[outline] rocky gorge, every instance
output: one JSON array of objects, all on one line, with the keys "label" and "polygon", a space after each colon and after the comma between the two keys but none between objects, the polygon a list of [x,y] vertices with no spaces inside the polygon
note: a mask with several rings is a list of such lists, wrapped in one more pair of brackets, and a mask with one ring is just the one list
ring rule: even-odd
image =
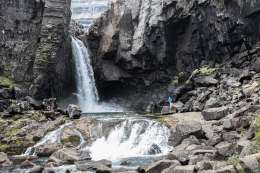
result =
[{"label": "rocky gorge", "polygon": [[[24,0],[18,1],[6,0],[9,2],[0,2],[0,60],[0,172],[39,172],[50,173],[54,172],[79,173],[87,172],[162,173],[260,173],[260,34],[259,15],[260,1],[256,0],[193,0],[136,0],[130,1],[120,0],[112,1],[107,10],[95,20],[93,25],[88,30],[79,23],[90,19],[81,19],[77,22],[71,20],[71,2],[67,0]],[[67,103],[66,108],[59,106],[59,101],[75,92],[78,96],[84,88],[96,90],[93,103],[111,101],[132,112],[104,113],[107,105],[99,104],[100,113],[82,112],[77,105]],[[79,39],[77,48],[82,49],[81,58],[87,59],[87,72],[80,73],[75,65],[75,51],[73,54],[73,40]],[[89,90],[82,99],[89,103]],[[88,80],[80,89],[78,80]],[[167,105],[168,97],[173,98],[173,103]],[[85,79],[79,79],[86,74],[90,75]],[[84,12],[84,8],[76,7]],[[84,49],[81,44],[86,44]]]}]

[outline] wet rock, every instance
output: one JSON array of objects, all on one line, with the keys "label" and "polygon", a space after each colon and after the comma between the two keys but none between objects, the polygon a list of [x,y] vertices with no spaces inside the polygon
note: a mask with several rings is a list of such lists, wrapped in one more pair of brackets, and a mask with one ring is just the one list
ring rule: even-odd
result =
[{"label": "wet rock", "polygon": [[167,168],[169,168],[171,166],[175,165],[179,165],[180,163],[178,161],[174,160],[162,160],[158,161],[148,166],[143,167],[139,167],[138,170],[139,173],[160,173]]},{"label": "wet rock", "polygon": [[173,151],[169,154],[167,156],[168,159],[172,160],[176,160],[180,162],[180,163],[186,165],[184,164],[188,164],[190,155],[191,154],[190,152],[186,150],[181,150],[183,151]]},{"label": "wet rock", "polygon": [[80,117],[82,112],[78,106],[76,105],[71,104],[69,105],[68,106],[66,110],[67,113],[71,119],[76,119]]},{"label": "wet rock", "polygon": [[42,166],[36,166],[38,165],[35,166],[28,170],[28,173],[42,173],[44,169]]},{"label": "wet rock", "polygon": [[62,149],[61,149],[52,154],[49,159],[48,162],[54,162],[58,164],[58,165],[67,164],[72,164],[77,161],[86,160],[90,160],[91,158],[88,152],[86,151],[79,151],[75,149],[69,148],[64,148]]},{"label": "wet rock", "polygon": [[37,146],[35,149],[35,152],[37,156],[42,157],[48,157],[50,156],[57,151],[61,149],[62,149],[62,145],[60,144],[52,143],[54,144],[49,144]]},{"label": "wet rock", "polygon": [[212,108],[203,110],[202,113],[203,116],[206,121],[214,120],[218,120],[222,118],[223,118],[228,115],[229,111],[229,108],[227,107],[221,107],[217,108]]},{"label": "wet rock", "polygon": [[185,166],[176,166],[174,169],[174,173],[195,173],[196,168],[195,170],[196,166],[194,165],[189,165]]},{"label": "wet rock", "polygon": [[200,86],[204,86],[205,87],[210,86],[214,85],[213,86],[218,84],[218,80],[217,80],[214,78],[210,76],[201,76],[193,79],[194,83]]},{"label": "wet rock", "polygon": [[9,114],[21,114],[25,111],[27,111],[31,109],[30,105],[27,101],[23,101],[13,100],[11,104],[8,108],[7,110]]},{"label": "wet rock", "polygon": [[251,155],[250,155],[240,159],[240,164],[243,168],[245,172],[256,173],[258,173],[260,169],[260,162],[259,164],[260,153],[255,154]]},{"label": "wet rock", "polygon": [[3,167],[7,167],[12,165],[14,163],[11,162],[6,154],[2,152],[0,152],[0,168]]},{"label": "wet rock", "polygon": [[10,156],[9,159],[16,165],[18,165],[27,160],[30,161],[34,161],[38,159],[38,158],[39,157],[35,156],[27,155],[29,156],[25,155],[13,155],[15,156]]},{"label": "wet rock", "polygon": [[171,166],[163,170],[162,173],[172,173],[174,170],[176,166],[180,166],[180,164],[177,160],[176,162],[171,164]]},{"label": "wet rock", "polygon": [[83,171],[94,171],[102,173],[109,173],[113,170],[111,170],[112,164],[112,162],[107,160],[100,160],[98,161],[79,161],[75,163],[78,170]]},{"label": "wet rock", "polygon": [[50,98],[48,99],[44,99],[42,103],[42,104],[46,110],[47,110],[51,111],[56,109],[57,107],[57,105],[56,98]]},{"label": "wet rock", "polygon": [[33,167],[36,166],[34,163],[28,160],[26,160],[20,164],[20,167],[23,169],[28,169]]}]

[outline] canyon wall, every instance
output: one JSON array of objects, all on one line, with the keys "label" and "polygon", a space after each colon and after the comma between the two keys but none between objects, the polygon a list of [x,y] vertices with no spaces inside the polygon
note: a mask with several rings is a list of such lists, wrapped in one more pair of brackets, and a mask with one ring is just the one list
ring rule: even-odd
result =
[{"label": "canyon wall", "polygon": [[92,27],[87,37],[89,48],[92,54],[93,63],[100,93],[105,99],[116,97],[130,102],[138,109],[144,108],[147,103],[157,101],[167,97],[171,92],[169,87],[175,81],[176,77],[183,78],[182,80],[186,81],[194,70],[204,65],[208,65],[214,67],[224,62],[240,69],[245,68],[259,72],[260,68],[260,62],[259,58],[249,56],[250,63],[245,59],[241,58],[241,53],[248,55],[250,50],[258,46],[260,35],[260,1],[256,0],[248,0],[244,1],[238,0],[223,0],[219,1],[209,0],[134,0],[130,1],[120,0],[113,3],[111,9],[106,12]]},{"label": "canyon wall", "polygon": [[73,63],[71,59],[71,49],[69,31],[70,15],[70,0],[21,0],[19,1],[13,0],[0,1],[0,67],[1,75],[10,78],[27,93],[38,98],[54,96],[60,96],[73,87]]}]

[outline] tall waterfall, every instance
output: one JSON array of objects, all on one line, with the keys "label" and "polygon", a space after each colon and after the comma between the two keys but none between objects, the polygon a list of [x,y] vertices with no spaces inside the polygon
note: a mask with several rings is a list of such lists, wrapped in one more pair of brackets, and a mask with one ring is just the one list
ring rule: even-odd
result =
[{"label": "tall waterfall", "polygon": [[86,112],[95,111],[95,109],[98,105],[98,95],[95,83],[94,75],[89,56],[88,51],[83,42],[76,38],[72,38],[72,48],[75,65],[76,70],[77,90],[77,95],[79,103],[80,106],[83,112]]}]

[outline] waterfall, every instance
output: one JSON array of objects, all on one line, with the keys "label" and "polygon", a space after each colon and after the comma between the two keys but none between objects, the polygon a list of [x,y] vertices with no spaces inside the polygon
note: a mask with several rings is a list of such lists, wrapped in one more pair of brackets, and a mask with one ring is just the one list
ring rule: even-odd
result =
[{"label": "waterfall", "polygon": [[93,108],[97,107],[98,103],[98,95],[95,83],[94,75],[89,56],[88,51],[83,42],[76,38],[72,38],[72,48],[75,65],[76,72],[77,88],[77,95],[79,103],[80,106],[83,112],[88,112],[93,111]]},{"label": "waterfall", "polygon": [[160,123],[156,121],[144,119],[127,119],[117,125],[110,131],[108,137],[104,136],[98,139],[85,149],[90,151],[93,160],[97,160],[106,159],[110,160],[115,161],[126,158],[133,157],[141,157],[146,156],[167,154],[172,148],[168,145],[168,138],[170,135],[170,131],[167,127]]},{"label": "waterfall", "polygon": [[91,62],[88,51],[83,42],[76,38],[72,38],[72,51],[75,64],[76,73],[77,95],[78,100],[80,107],[83,112],[122,112],[123,110],[121,107],[112,103],[98,103],[99,99],[97,90],[95,82],[94,73],[92,67]]}]

